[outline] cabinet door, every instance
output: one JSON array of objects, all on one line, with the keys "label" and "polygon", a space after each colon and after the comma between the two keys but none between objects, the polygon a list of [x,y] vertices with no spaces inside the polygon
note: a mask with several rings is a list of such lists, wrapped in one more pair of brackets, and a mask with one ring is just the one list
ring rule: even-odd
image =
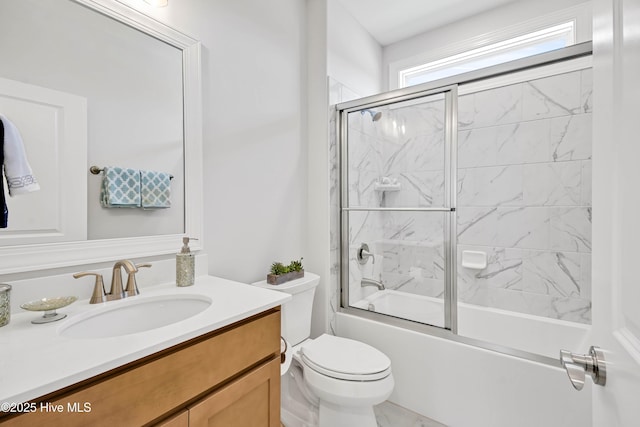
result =
[{"label": "cabinet door", "polygon": [[280,359],[275,359],[250,372],[208,396],[191,407],[189,413],[190,427],[280,427]]},{"label": "cabinet door", "polygon": [[185,410],[155,425],[155,427],[189,427],[189,411]]}]

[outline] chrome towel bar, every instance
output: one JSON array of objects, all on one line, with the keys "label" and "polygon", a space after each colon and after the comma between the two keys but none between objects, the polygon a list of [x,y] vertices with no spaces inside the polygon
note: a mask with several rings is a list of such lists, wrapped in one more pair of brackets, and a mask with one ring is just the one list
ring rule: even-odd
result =
[{"label": "chrome towel bar", "polygon": [[[99,167],[94,165],[89,168],[89,170],[92,174],[97,175],[104,171],[104,168]],[[170,179],[172,179],[175,177],[172,175],[170,175]]]}]

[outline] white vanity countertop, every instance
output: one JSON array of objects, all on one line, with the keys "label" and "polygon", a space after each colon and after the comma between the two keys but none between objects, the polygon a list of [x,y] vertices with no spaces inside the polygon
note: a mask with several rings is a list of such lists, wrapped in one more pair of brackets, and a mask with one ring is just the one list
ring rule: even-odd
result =
[{"label": "white vanity countertop", "polygon": [[194,316],[170,325],[134,334],[107,338],[83,339],[65,337],[58,334],[58,330],[76,315],[104,306],[122,302],[116,301],[99,304],[89,304],[89,300],[80,300],[57,311],[69,315],[66,319],[46,324],[33,325],[30,321],[42,315],[42,312],[28,312],[12,315],[10,324],[0,328],[0,403],[18,403],[28,401],[81,381],[241,320],[282,304],[290,299],[290,295],[212,276],[197,277],[195,286],[180,288],[172,284],[161,285],[143,289],[140,296],[129,299],[172,294],[198,294],[212,299],[211,306]]}]

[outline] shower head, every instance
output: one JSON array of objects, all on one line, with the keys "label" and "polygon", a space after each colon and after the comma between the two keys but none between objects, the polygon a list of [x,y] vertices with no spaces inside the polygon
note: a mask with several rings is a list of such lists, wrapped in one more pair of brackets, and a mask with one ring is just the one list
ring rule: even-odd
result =
[{"label": "shower head", "polygon": [[369,109],[365,109],[360,111],[363,116],[365,113],[365,112],[370,114],[373,122],[380,120],[380,119],[382,116],[382,112],[377,111]]}]

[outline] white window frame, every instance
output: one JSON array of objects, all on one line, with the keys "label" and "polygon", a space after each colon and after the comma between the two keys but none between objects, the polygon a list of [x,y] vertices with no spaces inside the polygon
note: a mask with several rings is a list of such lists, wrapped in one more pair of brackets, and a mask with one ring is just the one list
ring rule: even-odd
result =
[{"label": "white window frame", "polygon": [[[519,53],[523,48],[536,46],[542,43],[561,39],[564,43],[563,47],[571,46],[576,43],[575,30],[575,20],[567,22],[503,41],[467,51],[462,53],[402,70],[398,73],[399,87],[406,87],[476,70],[482,68],[503,63],[508,61],[522,58],[530,55]],[[431,76],[420,82],[409,84],[409,79],[426,75]],[[550,50],[538,50],[533,54],[546,52]],[[478,66],[478,61],[484,61],[483,65]]]},{"label": "white window frame", "polygon": [[509,46],[514,46],[519,42],[525,45],[539,37],[544,37],[545,30],[560,29],[562,25],[573,24],[573,43],[568,43],[568,45],[592,40],[591,7],[589,3],[583,3],[575,6],[542,16],[488,33],[452,43],[441,48],[399,60],[389,63],[389,90],[404,87],[404,76],[414,73],[420,68],[431,69],[438,67],[461,64],[470,58],[477,57],[483,54],[488,57],[492,52],[502,53],[507,51]]}]

